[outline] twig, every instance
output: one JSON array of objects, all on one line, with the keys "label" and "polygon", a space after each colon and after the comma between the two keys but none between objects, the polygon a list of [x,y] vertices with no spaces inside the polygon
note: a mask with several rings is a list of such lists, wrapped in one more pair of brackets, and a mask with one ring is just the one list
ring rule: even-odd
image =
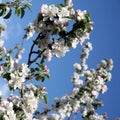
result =
[{"label": "twig", "polygon": [[37,41],[40,36],[40,34],[39,34],[33,43],[31,47],[30,52],[28,58],[28,67],[32,64],[31,61],[31,57],[34,52],[33,51],[35,45],[35,41],[36,43]]}]

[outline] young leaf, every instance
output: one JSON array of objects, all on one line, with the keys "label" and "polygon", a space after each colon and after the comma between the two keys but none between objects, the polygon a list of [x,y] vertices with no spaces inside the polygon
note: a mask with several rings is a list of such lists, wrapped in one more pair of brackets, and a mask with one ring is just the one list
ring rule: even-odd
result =
[{"label": "young leaf", "polygon": [[47,105],[48,102],[48,97],[46,96],[44,96],[44,100]]}]

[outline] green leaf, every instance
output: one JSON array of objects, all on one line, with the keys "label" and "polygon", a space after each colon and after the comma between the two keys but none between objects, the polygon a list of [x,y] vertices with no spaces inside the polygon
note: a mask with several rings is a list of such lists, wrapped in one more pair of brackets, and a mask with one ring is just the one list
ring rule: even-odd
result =
[{"label": "green leaf", "polygon": [[67,0],[64,0],[64,4],[66,5],[67,4]]},{"label": "green leaf", "polygon": [[31,73],[34,73],[36,71],[34,70],[36,69],[32,68],[30,69]]},{"label": "green leaf", "polygon": [[37,75],[36,80],[39,81],[43,82],[45,79],[43,76],[38,76]]},{"label": "green leaf", "polygon": [[12,10],[10,8],[10,11],[6,14],[8,15],[4,16],[4,19],[9,19],[12,14]]},{"label": "green leaf", "polygon": [[37,71],[41,70],[40,69],[36,67],[35,70]]},{"label": "green leaf", "polygon": [[43,77],[41,77],[41,82],[44,82],[45,78]]},{"label": "green leaf", "polygon": [[5,7],[4,9],[3,7],[0,13],[0,17],[1,16],[5,15],[6,11]]},{"label": "green leaf", "polygon": [[44,65],[40,63],[35,63],[37,64],[39,68],[43,67]]},{"label": "green leaf", "polygon": [[5,73],[3,76],[3,78],[7,79],[9,81],[11,78],[10,73]]},{"label": "green leaf", "polygon": [[39,76],[37,76],[36,79],[38,81],[42,78]]},{"label": "green leaf", "polygon": [[45,103],[47,104],[48,102],[48,97],[47,96],[43,96],[44,98]]},{"label": "green leaf", "polygon": [[25,11],[22,7],[21,10],[21,14],[20,18],[23,18],[25,14]]},{"label": "green leaf", "polygon": [[88,23],[90,20],[90,14],[87,12],[86,16],[85,14],[86,20]]},{"label": "green leaf", "polygon": [[43,18],[42,14],[39,14],[38,18],[38,22],[42,20]]},{"label": "green leaf", "polygon": [[0,9],[2,9],[6,7],[6,3],[0,3]]},{"label": "green leaf", "polygon": [[14,90],[14,86],[10,85],[9,88],[12,93]]},{"label": "green leaf", "polygon": [[47,57],[43,56],[41,60],[40,64],[43,64],[45,62],[45,58]]},{"label": "green leaf", "polygon": [[4,120],[4,114],[2,112],[0,115],[0,120]]},{"label": "green leaf", "polygon": [[20,9],[19,7],[15,9],[15,14],[18,16],[20,16],[21,11],[21,7]]},{"label": "green leaf", "polygon": [[3,8],[0,12],[0,16],[3,16],[4,14],[4,10]]},{"label": "green leaf", "polygon": [[45,73],[44,76],[48,78],[49,79],[50,79],[50,75],[47,73]]},{"label": "green leaf", "polygon": [[32,13],[32,11],[29,4],[26,4],[26,8],[28,8]]},{"label": "green leaf", "polygon": [[61,9],[65,6],[63,4],[59,4],[56,6],[60,9]]}]

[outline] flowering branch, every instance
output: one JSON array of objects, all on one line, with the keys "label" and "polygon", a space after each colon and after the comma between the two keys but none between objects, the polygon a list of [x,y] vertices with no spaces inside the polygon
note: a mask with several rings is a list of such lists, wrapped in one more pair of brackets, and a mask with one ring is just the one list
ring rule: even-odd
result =
[{"label": "flowering branch", "polygon": [[8,2],[4,3],[5,2],[0,3],[0,16],[5,16],[2,18],[7,19],[9,19],[11,17],[12,13],[12,8],[16,9],[15,10],[15,13],[16,15],[21,17],[22,18],[23,18],[25,13],[25,9],[28,8],[30,10],[31,10],[30,7],[31,5],[29,0],[27,2],[23,1],[22,2],[19,0],[13,0],[12,2]]},{"label": "flowering branch", "polygon": [[[108,59],[103,60],[97,65],[96,69],[92,68],[90,69],[86,62],[87,58],[89,57],[89,53],[92,49],[92,44],[89,42],[86,43],[85,40],[89,38],[90,33],[93,28],[93,23],[90,19],[90,14],[86,11],[74,10],[72,0],[64,0],[64,4],[55,5],[51,5],[43,4],[39,13],[37,17],[33,22],[29,24],[25,30],[26,32],[23,40],[25,42],[26,39],[30,39],[34,34],[34,33],[38,33],[38,35],[32,44],[30,50],[27,63],[19,63],[19,61],[22,57],[21,55],[22,51],[21,50],[23,46],[23,42],[20,47],[16,46],[13,50],[15,51],[17,48],[17,52],[14,58],[12,54],[12,49],[8,50],[5,49],[3,40],[0,40],[0,76],[6,80],[9,88],[12,93],[7,99],[3,99],[1,93],[0,98],[0,120],[54,120],[75,119],[78,114],[81,114],[83,120],[105,120],[107,117],[106,112],[99,116],[97,112],[96,114],[96,109],[104,104],[99,99],[99,95],[107,91],[106,83],[111,79],[111,72],[113,65],[112,59],[106,60]],[[58,58],[65,56],[71,47],[75,49],[79,43],[82,45],[82,51],[80,59],[81,59],[80,63],[75,63],[74,65],[75,71],[72,76],[71,79],[73,86],[72,92],[59,98],[55,98],[53,103],[50,108],[44,107],[42,111],[38,109],[40,104],[44,99],[45,105],[46,105],[48,101],[46,88],[39,85],[31,82],[32,81],[26,82],[29,80],[44,82],[45,78],[50,78],[49,70],[45,64],[45,61],[51,61],[53,55]],[[5,19],[9,19],[12,13],[11,7],[15,7],[15,15],[23,17],[25,12],[24,9],[30,7],[30,1],[21,1],[17,0],[12,2],[0,3],[0,15]],[[5,27],[1,26],[0,25],[0,36]],[[13,93],[17,91],[19,93],[16,95]],[[67,29],[72,25],[72,29]],[[7,13],[7,8],[9,9]]]}]

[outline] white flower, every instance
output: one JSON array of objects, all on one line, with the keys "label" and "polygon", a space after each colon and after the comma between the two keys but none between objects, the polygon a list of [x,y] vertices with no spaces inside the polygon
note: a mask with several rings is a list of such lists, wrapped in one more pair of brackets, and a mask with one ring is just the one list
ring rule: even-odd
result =
[{"label": "white flower", "polygon": [[24,38],[27,39],[31,38],[35,32],[35,27],[37,27],[33,24],[35,23],[29,23],[29,24],[25,30],[26,30],[26,34],[25,34]]},{"label": "white flower", "polygon": [[59,98],[55,97],[54,100],[55,104],[56,103],[60,101]]},{"label": "white flower", "polygon": [[108,61],[109,66],[109,70],[112,70],[113,66],[113,61],[114,60],[110,59]]},{"label": "white flower", "polygon": [[2,48],[4,44],[4,41],[0,39],[0,48]]},{"label": "white flower", "polygon": [[24,0],[21,2],[21,6],[24,7],[26,5],[33,5],[29,2],[31,2],[31,0]]},{"label": "white flower", "polygon": [[77,45],[79,42],[77,38],[75,38],[74,40],[73,38],[72,44],[72,48],[74,48],[74,50],[77,46]]},{"label": "white flower", "polygon": [[59,120],[60,119],[60,115],[56,114],[53,113],[48,119],[49,120]]},{"label": "white flower", "polygon": [[80,105],[80,101],[76,100],[72,102],[72,106],[75,113],[76,112],[79,110],[81,106]]},{"label": "white flower", "polygon": [[102,60],[101,63],[101,67],[106,67],[107,65],[107,61],[106,60]]},{"label": "white flower", "polygon": [[[25,116],[24,120],[34,120],[33,117],[33,115],[31,113],[25,112]],[[37,120],[37,119],[36,118],[36,120]]]},{"label": "white flower", "polygon": [[108,88],[107,87],[106,85],[103,85],[101,88],[102,91],[100,92],[105,93],[106,92]]},{"label": "white flower", "polygon": [[41,12],[44,18],[43,17],[43,21],[48,20],[46,19],[50,18],[50,20],[54,20],[54,18],[58,12],[58,8],[54,5],[50,5],[48,6],[47,4],[43,4],[41,7]]},{"label": "white flower", "polygon": [[83,62],[82,67],[85,71],[86,70],[88,69],[88,65],[84,63]]},{"label": "white flower", "polygon": [[7,53],[7,51],[5,47],[2,47],[2,52]]},{"label": "white flower", "polygon": [[46,13],[47,15],[48,10],[47,12],[48,6],[47,4],[43,4],[41,7],[41,12],[43,15],[43,17]]},{"label": "white flower", "polygon": [[73,6],[72,0],[68,0],[68,6]]},{"label": "white flower", "polygon": [[2,92],[0,90],[0,98],[2,96]]},{"label": "white flower", "polygon": [[74,72],[72,78],[71,77],[71,82],[75,83],[73,82],[80,79],[78,78],[80,77],[78,73]]},{"label": "white flower", "polygon": [[103,85],[104,83],[104,79],[102,77],[98,76],[97,75],[97,79],[95,81],[96,84],[99,85]]},{"label": "white flower", "polygon": [[0,77],[1,75],[4,71],[2,64],[1,66],[0,64]]},{"label": "white flower", "polygon": [[82,113],[82,116],[85,117],[87,115],[88,111],[86,108],[85,108]]},{"label": "white flower", "polygon": [[89,118],[91,120],[104,120],[106,119],[102,116],[104,115],[99,115],[96,113],[95,113],[89,116]]},{"label": "white flower", "polygon": [[37,96],[36,98],[33,92],[33,91],[30,91],[26,92],[23,96],[23,104],[24,102],[23,107],[25,110],[25,111],[32,114],[37,110],[38,106],[38,101]]},{"label": "white flower", "polygon": [[83,86],[83,80],[77,79],[74,81],[75,88],[76,87],[81,88],[79,87]]},{"label": "white flower", "polygon": [[89,42],[87,42],[86,45],[90,52],[93,48],[92,47],[92,44]]},{"label": "white flower", "polygon": [[94,90],[91,91],[91,92],[94,97],[97,98],[99,94],[98,91]]},{"label": "white flower", "polygon": [[51,61],[52,57],[52,55],[51,50],[46,50],[44,53],[46,57],[46,59],[47,61]]},{"label": "white flower", "polygon": [[79,92],[79,88],[78,87],[75,87],[74,89],[73,87],[72,94],[75,95]]},{"label": "white flower", "polygon": [[70,16],[70,12],[67,7],[62,7],[62,9],[58,12],[57,16],[58,14],[59,19],[55,19],[54,23],[59,26],[62,27],[70,25],[69,24],[68,20],[69,22],[69,18],[66,18]]},{"label": "white flower", "polygon": [[77,70],[81,70],[82,68],[80,64],[76,63],[73,65]]},{"label": "white flower", "polygon": [[64,40],[62,39],[58,41],[54,41],[56,42],[52,45],[52,54],[56,56],[57,57],[61,57],[65,56],[66,52],[70,51],[69,50],[68,46],[65,46],[64,44]]},{"label": "white flower", "polygon": [[86,9],[85,11],[77,10],[76,12],[77,20],[80,21],[84,19],[85,19],[85,14],[87,13]]},{"label": "white flower", "polygon": [[90,95],[90,94],[85,91],[84,92],[82,96],[81,95],[80,101],[81,103],[90,104],[94,101],[93,100]]},{"label": "white flower", "polygon": [[20,65],[21,73],[22,71],[22,76],[26,76],[30,70],[29,69],[27,64],[23,63]]},{"label": "white flower", "polygon": [[107,76],[108,81],[110,81],[112,77],[112,74],[110,73],[108,73]]},{"label": "white flower", "polygon": [[86,32],[81,36],[83,37],[79,37],[79,40],[80,44],[84,44],[83,43],[86,39],[90,39],[89,35],[90,36],[91,35],[87,32]]},{"label": "white flower", "polygon": [[11,80],[8,81],[8,84],[14,86],[14,89],[18,88],[21,89],[22,85],[25,81],[25,78],[23,77],[18,77],[20,76],[13,74],[15,73],[11,73],[10,76],[11,76]]}]

